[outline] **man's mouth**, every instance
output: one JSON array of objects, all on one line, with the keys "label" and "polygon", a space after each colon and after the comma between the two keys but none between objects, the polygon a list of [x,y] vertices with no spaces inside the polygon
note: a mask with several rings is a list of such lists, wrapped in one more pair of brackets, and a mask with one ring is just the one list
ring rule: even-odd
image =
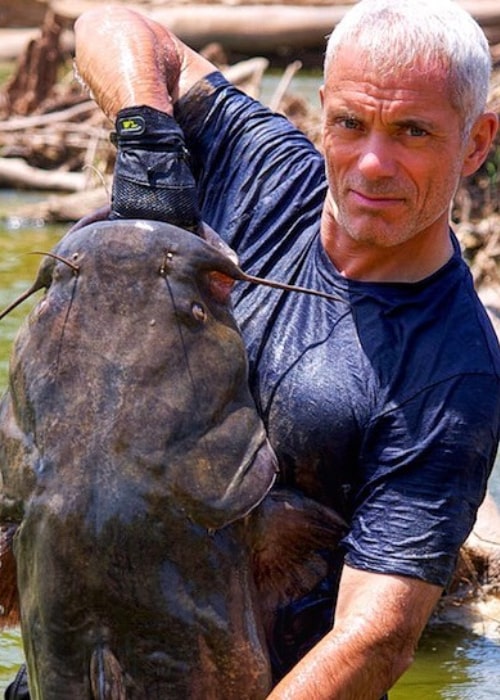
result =
[{"label": "man's mouth", "polygon": [[404,198],[395,194],[389,193],[366,193],[360,190],[354,189],[350,189],[349,192],[352,198],[357,205],[366,208],[378,209],[391,207],[399,205],[404,201]]}]

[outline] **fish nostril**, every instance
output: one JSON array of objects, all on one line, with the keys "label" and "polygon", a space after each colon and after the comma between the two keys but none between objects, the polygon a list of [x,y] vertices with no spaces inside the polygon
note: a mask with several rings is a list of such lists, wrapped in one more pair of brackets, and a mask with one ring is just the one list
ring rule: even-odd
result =
[{"label": "fish nostril", "polygon": [[197,302],[193,302],[191,306],[191,311],[193,316],[197,321],[201,322],[205,322],[207,318],[207,314],[205,309],[201,303]]}]

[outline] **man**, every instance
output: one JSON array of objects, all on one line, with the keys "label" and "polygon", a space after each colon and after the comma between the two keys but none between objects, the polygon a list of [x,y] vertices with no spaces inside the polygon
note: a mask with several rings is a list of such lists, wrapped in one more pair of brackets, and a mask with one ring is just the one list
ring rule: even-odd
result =
[{"label": "man", "polygon": [[[170,136],[182,127],[199,195],[186,217],[192,230],[199,230],[199,215],[236,250],[245,271],[335,293],[342,302],[241,285],[235,291],[235,311],[249,352],[251,388],[280,462],[282,481],[339,510],[350,523],[332,627],[334,593],[328,580],[296,609],[281,611],[271,652],[278,682],[269,697],[275,700],[378,700],[410,665],[419,636],[451,575],[459,549],[472,527],[494,459],[500,431],[500,353],[495,335],[478,300],[447,216],[460,177],[472,174],[484,161],[497,129],[497,116],[485,111],[490,66],[488,47],[481,30],[456,3],[444,0],[361,0],[337,27],[329,40],[321,98],[324,114],[323,157],[284,118],[274,115],[230,86],[212,66],[163,27],[121,7],[91,10],[76,22],[77,69],[106,114],[117,121],[118,156],[112,206],[114,216],[148,216],[149,194],[159,201],[154,216],[162,217],[162,150],[172,152]],[[183,192],[193,195],[192,179],[178,147]]]}]

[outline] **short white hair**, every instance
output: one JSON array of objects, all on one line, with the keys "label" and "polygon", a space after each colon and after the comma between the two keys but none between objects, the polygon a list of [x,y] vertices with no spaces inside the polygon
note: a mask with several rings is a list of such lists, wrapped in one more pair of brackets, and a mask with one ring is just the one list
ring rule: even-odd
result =
[{"label": "short white hair", "polygon": [[326,50],[324,67],[325,81],[330,66],[340,48],[354,44],[366,51],[382,72],[394,72],[395,66],[401,68],[414,66],[417,62],[424,66],[442,66],[448,77],[451,102],[460,115],[464,135],[468,135],[470,129],[477,118],[486,108],[492,67],[489,46],[483,31],[474,19],[454,0],[361,0],[349,10],[330,35]]}]

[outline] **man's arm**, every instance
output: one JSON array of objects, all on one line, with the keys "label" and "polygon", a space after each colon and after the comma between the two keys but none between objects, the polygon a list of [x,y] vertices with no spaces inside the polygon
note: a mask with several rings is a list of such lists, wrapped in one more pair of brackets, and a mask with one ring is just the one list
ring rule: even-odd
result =
[{"label": "man's arm", "polygon": [[108,117],[115,121],[116,154],[109,216],[113,219],[153,219],[167,222],[200,235],[203,231],[196,184],[193,175],[183,132],[173,117],[173,103],[198,80],[214,70],[211,64],[191,50],[160,25],[139,14],[121,7],[107,7],[84,13],[75,24],[76,70]]},{"label": "man's arm", "polygon": [[396,681],[411,663],[418,640],[441,594],[441,587],[407,577],[364,572],[345,565],[341,580],[334,627],[291,671],[270,694],[269,700],[372,700],[378,700]]},{"label": "man's arm", "polygon": [[172,115],[174,102],[184,94],[199,80],[216,69],[212,64],[187,46],[164,27],[142,15],[121,6],[108,6],[90,10],[82,14],[75,23],[75,60],[79,75],[90,89],[95,100],[110,119],[115,119],[118,111],[126,107],[146,105]]}]

